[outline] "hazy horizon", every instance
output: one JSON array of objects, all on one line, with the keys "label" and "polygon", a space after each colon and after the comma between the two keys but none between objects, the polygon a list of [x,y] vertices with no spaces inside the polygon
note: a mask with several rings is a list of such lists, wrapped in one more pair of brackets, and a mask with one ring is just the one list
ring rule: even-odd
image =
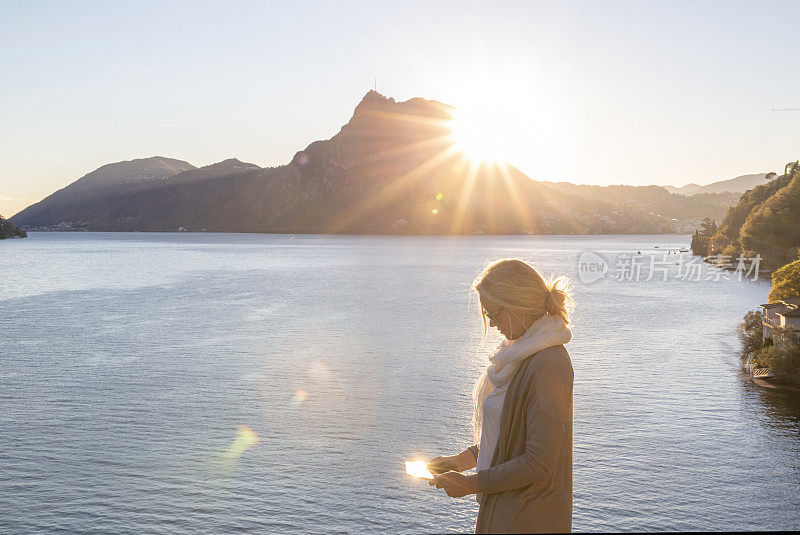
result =
[{"label": "hazy horizon", "polygon": [[795,89],[800,76],[789,68],[800,56],[785,22],[800,14],[800,4],[777,2],[758,4],[725,2],[689,3],[436,3],[362,6],[350,2],[296,4],[149,2],[123,6],[92,2],[73,4],[20,4],[3,1],[0,43],[18,52],[0,59],[7,77],[0,91],[6,104],[0,134],[0,213],[8,217],[106,163],[160,155],[202,166],[233,157],[262,166],[283,165],[312,141],[331,138],[350,117],[356,104],[377,80],[377,91],[400,102],[417,96],[451,104],[474,115],[504,149],[506,159],[533,179],[588,184],[673,185],[704,184],[748,174],[782,170],[784,164],[800,157],[792,139],[800,111],[777,112],[772,109],[798,106]]}]

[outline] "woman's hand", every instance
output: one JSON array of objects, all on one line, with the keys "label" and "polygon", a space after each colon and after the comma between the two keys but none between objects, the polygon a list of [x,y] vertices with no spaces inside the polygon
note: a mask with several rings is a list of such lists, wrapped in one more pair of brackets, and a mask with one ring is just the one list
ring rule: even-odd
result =
[{"label": "woman's hand", "polygon": [[475,455],[468,449],[456,455],[450,456],[442,456],[436,457],[427,462],[428,469],[435,474],[439,474],[451,471],[460,472],[476,467],[476,462]]},{"label": "woman's hand", "polygon": [[460,472],[461,470],[458,461],[458,455],[451,456],[438,456],[426,462],[427,466],[430,472],[434,474],[441,474],[450,471]]},{"label": "woman's hand", "polygon": [[468,476],[460,473],[451,471],[437,476],[429,481],[429,485],[436,485],[436,487],[445,489],[448,496],[455,498],[462,497],[471,494],[475,494],[479,492],[477,474],[473,474]]}]

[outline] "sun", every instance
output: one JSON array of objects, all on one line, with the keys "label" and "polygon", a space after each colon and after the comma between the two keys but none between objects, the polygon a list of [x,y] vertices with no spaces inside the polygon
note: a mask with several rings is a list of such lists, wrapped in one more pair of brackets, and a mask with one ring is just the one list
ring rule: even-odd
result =
[{"label": "sun", "polygon": [[497,163],[506,161],[506,156],[508,152],[508,138],[509,132],[502,127],[500,117],[485,110],[475,109],[477,110],[457,110],[450,125],[452,133],[454,149],[462,153],[470,160],[476,163],[489,162]]}]

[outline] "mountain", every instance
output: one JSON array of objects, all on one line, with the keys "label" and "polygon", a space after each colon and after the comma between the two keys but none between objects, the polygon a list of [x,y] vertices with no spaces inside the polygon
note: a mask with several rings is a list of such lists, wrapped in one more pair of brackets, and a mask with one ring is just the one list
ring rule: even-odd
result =
[{"label": "mountain", "polygon": [[659,186],[640,186],[620,185],[602,186],[580,185],[564,182],[555,183],[543,182],[551,188],[585,200],[588,206],[604,204],[612,206],[616,209],[632,207],[641,212],[658,214],[664,217],[679,219],[702,219],[707,217],[718,220],[724,216],[731,204],[729,196],[724,194],[700,194],[692,196],[673,194]]},{"label": "mountain", "polygon": [[109,200],[135,192],[151,189],[158,186],[168,178],[196,168],[185,161],[161,157],[152,157],[104,165],[35,204],[14,215],[11,219],[17,226],[32,227],[51,227],[59,225],[77,228],[84,227],[103,228],[104,223],[114,217],[112,213],[116,207],[109,204]]},{"label": "mountain", "polygon": [[20,229],[13,225],[8,221],[1,216],[0,217],[0,239],[13,238],[23,238],[27,236],[26,232]]},{"label": "mountain", "polygon": [[451,126],[454,108],[440,102],[416,98],[401,103],[370,90],[356,107],[351,118],[333,138],[314,142],[295,154],[288,164],[267,169],[233,159],[197,169],[185,162],[157,157],[105,166],[12,217],[15,224],[28,228],[52,228],[121,231],[176,231],[368,233],[435,234],[503,233],[616,233],[687,232],[700,221],[683,221],[722,214],[729,204],[724,197],[712,195],[695,199],[672,194],[659,187],[638,188],[630,187],[595,188],[533,181],[513,166],[472,162],[454,148]]},{"label": "mountain", "polygon": [[702,186],[694,183],[692,183],[679,187],[668,185],[660,186],[669,192],[675,194],[688,195],[686,196],[692,195],[698,191]]},{"label": "mountain", "polygon": [[731,179],[714,182],[706,185],[700,185],[692,183],[681,187],[667,186],[662,186],[671,193],[690,196],[702,193],[722,193],[727,192],[740,194],[753,188],[758,185],[763,184],[765,180],[766,173],[759,173],[739,176]]}]

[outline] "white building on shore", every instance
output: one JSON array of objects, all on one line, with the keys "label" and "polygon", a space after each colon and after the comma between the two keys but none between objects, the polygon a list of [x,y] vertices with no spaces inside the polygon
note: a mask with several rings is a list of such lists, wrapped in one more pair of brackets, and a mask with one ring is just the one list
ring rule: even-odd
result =
[{"label": "white building on shore", "polygon": [[795,296],[784,300],[773,303],[769,303],[760,305],[763,318],[763,332],[764,339],[772,339],[773,329],[792,327],[796,339],[800,340],[800,296]]}]

